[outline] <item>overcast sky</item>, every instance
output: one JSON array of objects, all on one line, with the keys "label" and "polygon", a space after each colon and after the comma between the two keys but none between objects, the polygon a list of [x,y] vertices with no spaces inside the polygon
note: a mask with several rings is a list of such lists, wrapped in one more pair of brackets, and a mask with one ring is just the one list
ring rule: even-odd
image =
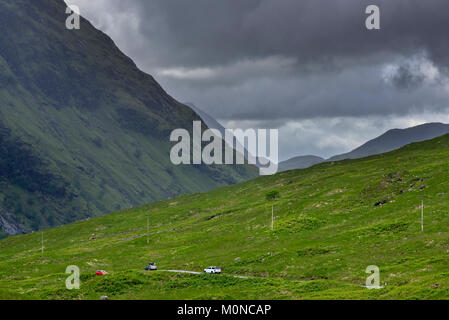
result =
[{"label": "overcast sky", "polygon": [[[129,55],[141,69],[154,76],[172,97],[182,102],[191,102],[229,128],[279,128],[280,160],[299,155],[312,154],[326,157],[348,151],[391,128],[403,128],[431,121],[448,122],[449,81],[447,76],[449,63],[449,1],[445,0],[243,0],[66,0],[70,4],[78,4],[82,15],[111,37],[125,54]],[[365,9],[370,4],[377,4],[381,11],[381,30],[368,31],[365,27]]]}]

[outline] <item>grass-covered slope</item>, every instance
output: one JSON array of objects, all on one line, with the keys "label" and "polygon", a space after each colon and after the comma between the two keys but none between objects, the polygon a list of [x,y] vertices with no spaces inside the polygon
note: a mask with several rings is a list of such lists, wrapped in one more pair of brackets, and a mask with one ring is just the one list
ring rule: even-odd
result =
[{"label": "grass-covered slope", "polygon": [[[449,177],[448,169],[449,136],[444,136],[433,140],[412,144],[394,152],[363,159],[321,164],[308,169],[284,172],[274,176],[260,178],[237,185],[224,187],[205,193],[194,194],[45,231],[45,253],[41,255],[41,233],[11,237],[0,242],[0,296],[9,298],[64,299],[97,299],[104,294],[113,299],[209,298],[292,299],[445,299],[449,298]],[[199,271],[210,265],[221,265],[224,275],[218,276],[179,274],[160,271],[150,273],[142,270],[148,262],[156,262],[160,270],[177,269]],[[81,290],[65,290],[65,270],[68,265],[78,265],[81,270]],[[367,276],[365,269],[370,265],[378,265],[383,289],[371,290],[363,287]],[[280,196],[275,202],[275,230],[270,229],[271,218],[270,205],[265,199],[265,194],[276,189]],[[421,198],[425,204],[424,233],[421,233]],[[146,242],[146,215],[150,217],[150,244]],[[103,268],[112,274],[97,278],[94,271]],[[232,275],[249,276],[237,279]]]},{"label": "grass-covered slope", "polygon": [[228,166],[211,167],[203,166],[172,166],[169,155],[172,144],[169,140],[170,132],[176,128],[192,129],[192,121],[200,119],[191,109],[181,104],[168,95],[151,76],[140,71],[133,62],[120,51],[109,37],[97,30],[87,21],[82,18],[80,30],[66,30],[66,6],[63,0],[0,0],[0,237],[6,233],[20,233],[61,224],[187,193],[205,191],[222,185],[244,181],[257,175],[257,168]]}]

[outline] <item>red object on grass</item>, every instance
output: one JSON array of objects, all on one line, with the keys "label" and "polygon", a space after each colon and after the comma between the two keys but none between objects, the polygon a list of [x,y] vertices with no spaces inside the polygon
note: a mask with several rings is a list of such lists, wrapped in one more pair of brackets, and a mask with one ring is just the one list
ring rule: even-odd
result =
[{"label": "red object on grass", "polygon": [[99,276],[108,274],[109,273],[103,270],[100,270],[96,272],[96,275],[100,275]]}]

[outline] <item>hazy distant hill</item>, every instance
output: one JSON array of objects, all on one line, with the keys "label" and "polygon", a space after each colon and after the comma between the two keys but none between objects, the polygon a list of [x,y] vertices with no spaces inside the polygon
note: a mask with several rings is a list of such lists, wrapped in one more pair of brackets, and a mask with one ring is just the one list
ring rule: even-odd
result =
[{"label": "hazy distant hill", "polygon": [[280,162],[279,167],[279,172],[284,171],[296,169],[300,169],[307,168],[314,165],[322,162],[326,160],[322,158],[317,156],[309,155],[307,156],[298,156],[282,162]]},{"label": "hazy distant hill", "polygon": [[435,138],[449,133],[449,124],[437,123],[429,123],[404,129],[393,129],[388,131],[375,139],[371,140],[350,152],[343,154],[334,156],[326,161],[333,161],[345,159],[354,159],[387,152],[400,148],[412,142],[418,142]]},{"label": "hazy distant hill", "polygon": [[279,164],[279,171],[283,171],[306,168],[324,161],[334,161],[346,159],[355,159],[383,153],[398,149],[410,143],[432,139],[449,133],[449,124],[437,123],[429,123],[404,129],[394,129],[390,130],[378,137],[366,143],[350,152],[334,156],[326,160],[316,156],[300,156],[284,161]]},{"label": "hazy distant hill", "polygon": [[169,96],[151,76],[139,70],[134,63],[117,48],[111,39],[83,19],[80,30],[66,30],[66,4],[61,0],[0,0],[0,233],[20,233],[61,224],[187,193],[206,191],[219,186],[243,181],[258,175],[257,168],[250,166],[173,166],[168,155],[172,144],[168,136],[174,128],[185,128],[191,131],[193,121],[200,118],[192,110]]},{"label": "hazy distant hill", "polygon": [[[190,102],[186,102],[185,105],[191,107],[200,117],[203,121],[209,128],[216,129],[220,132],[222,137],[226,140],[227,144],[235,149],[242,148],[245,150],[244,155],[245,159],[248,159],[248,150],[242,146],[242,144],[238,142],[235,138],[226,139],[226,128],[221,125],[220,123],[207,113],[200,109],[194,104]],[[258,161],[255,166],[262,167],[268,167],[268,165],[261,166]],[[263,161],[267,161],[265,158]]]},{"label": "hazy distant hill", "polygon": [[194,111],[198,114],[205,124],[210,128],[219,130],[223,137],[224,137],[225,133],[225,129],[220,123],[207,113],[200,109],[194,104],[190,102],[183,103],[188,106]]}]

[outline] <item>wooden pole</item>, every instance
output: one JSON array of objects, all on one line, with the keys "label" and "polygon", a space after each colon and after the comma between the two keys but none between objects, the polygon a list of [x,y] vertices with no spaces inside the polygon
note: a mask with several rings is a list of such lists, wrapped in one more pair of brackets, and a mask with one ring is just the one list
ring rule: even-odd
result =
[{"label": "wooden pole", "polygon": [[149,244],[149,214],[147,217],[147,244]]},{"label": "wooden pole", "polygon": [[423,221],[424,219],[424,204],[422,199],[421,214],[421,230],[423,234],[424,231]]}]

